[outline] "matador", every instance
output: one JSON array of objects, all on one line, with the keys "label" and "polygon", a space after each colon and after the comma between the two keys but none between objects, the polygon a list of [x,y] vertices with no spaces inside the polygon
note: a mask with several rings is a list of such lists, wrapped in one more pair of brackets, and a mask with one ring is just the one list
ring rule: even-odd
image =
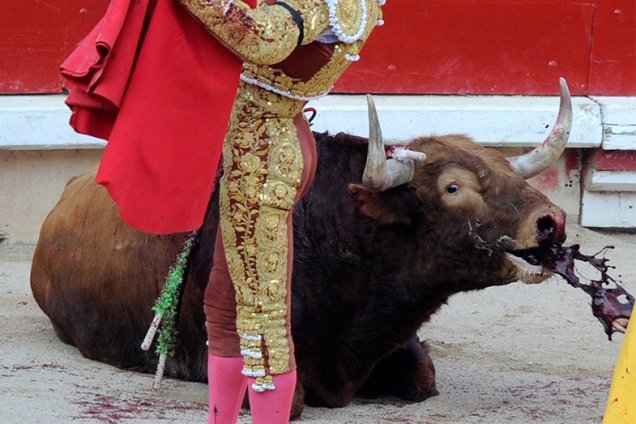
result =
[{"label": "matador", "polygon": [[[374,28],[382,23],[381,0],[259,0],[257,7],[244,0],[113,0],[101,28],[118,27],[115,35],[103,32],[87,37],[61,68],[71,88],[68,103],[73,111],[72,123],[76,130],[109,139],[97,178],[115,199],[125,222],[143,231],[162,234],[199,228],[212,190],[214,176],[222,144],[223,174],[220,183],[220,229],[217,233],[214,263],[205,295],[205,308],[209,347],[208,369],[210,398],[210,422],[235,422],[247,386],[254,422],[288,422],[296,376],[290,325],[290,289],[293,237],[291,217],[295,205],[310,186],[315,169],[316,155],[313,137],[302,111],[308,101],[326,95],[348,66],[359,59],[360,50]],[[110,56],[104,57],[102,42],[110,36]],[[92,52],[89,62],[78,54],[81,50]],[[125,78],[113,78],[117,71],[120,62]],[[114,17],[113,10],[124,10],[123,17]],[[130,57],[117,52],[128,47]]]}]

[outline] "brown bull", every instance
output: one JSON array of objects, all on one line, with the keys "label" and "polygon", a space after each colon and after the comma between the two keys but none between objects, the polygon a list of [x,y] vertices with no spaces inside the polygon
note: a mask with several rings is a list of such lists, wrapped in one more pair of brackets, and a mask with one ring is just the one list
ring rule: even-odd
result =
[{"label": "brown bull", "polygon": [[[564,149],[571,122],[569,95],[563,82],[561,108],[555,129],[542,145],[527,155],[511,159],[461,136],[418,138],[407,144],[407,149],[393,148],[393,158],[387,161],[373,106],[370,110],[371,141],[344,134],[316,134],[319,160],[314,187],[294,212],[295,246],[292,304],[294,337],[299,374],[294,414],[299,415],[303,404],[345,406],[356,393],[397,396],[417,401],[436,394],[434,367],[425,347],[417,339],[417,330],[455,293],[518,281],[534,283],[545,280],[551,273],[524,260],[524,254],[565,240],[565,213],[524,180],[546,168]],[[75,346],[87,357],[123,367],[152,373],[156,365],[156,355],[139,349],[152,315],[151,308],[185,235],[159,236],[144,235],[126,226],[117,216],[117,209],[104,190],[93,182],[94,172],[70,181],[60,201],[44,222],[33,262],[31,280],[33,295],[62,340]],[[202,297],[208,278],[218,217],[214,197],[196,248],[192,253],[179,322],[179,343],[165,370],[168,376],[204,381],[206,350]]]}]

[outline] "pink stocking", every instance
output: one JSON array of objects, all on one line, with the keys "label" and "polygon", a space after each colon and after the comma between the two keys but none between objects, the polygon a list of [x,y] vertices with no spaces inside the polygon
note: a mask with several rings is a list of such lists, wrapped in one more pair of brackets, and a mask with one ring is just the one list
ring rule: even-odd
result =
[{"label": "pink stocking", "polygon": [[255,380],[254,378],[248,378],[249,383],[248,390],[251,414],[253,419],[253,424],[281,424],[288,423],[289,419],[296,382],[296,369],[283,374],[273,375],[275,390],[269,390],[262,392],[257,392],[251,387]]},{"label": "pink stocking", "polygon": [[242,375],[243,361],[243,357],[222,357],[209,354],[208,359],[209,410],[208,424],[235,424],[243,401],[247,382],[247,378]]}]

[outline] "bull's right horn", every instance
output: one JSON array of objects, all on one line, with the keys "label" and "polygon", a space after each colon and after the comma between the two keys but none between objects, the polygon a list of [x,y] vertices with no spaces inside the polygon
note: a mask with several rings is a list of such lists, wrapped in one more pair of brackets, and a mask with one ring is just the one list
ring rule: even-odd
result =
[{"label": "bull's right horn", "polygon": [[371,95],[367,95],[369,122],[369,137],[367,158],[362,180],[364,186],[374,191],[383,191],[411,181],[414,174],[414,164],[412,158],[405,160],[387,159],[377,113],[373,99]]},{"label": "bull's right horn", "polygon": [[523,155],[507,158],[515,172],[526,179],[533,177],[549,167],[558,159],[565,149],[570,134],[572,123],[572,108],[569,90],[566,82],[564,78],[560,78],[560,106],[556,122],[551,132],[545,140],[541,144],[531,151]]}]

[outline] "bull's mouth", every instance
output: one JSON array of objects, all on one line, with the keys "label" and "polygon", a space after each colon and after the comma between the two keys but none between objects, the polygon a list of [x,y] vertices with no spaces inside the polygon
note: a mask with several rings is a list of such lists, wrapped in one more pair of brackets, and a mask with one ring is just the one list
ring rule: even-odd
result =
[{"label": "bull's mouth", "polygon": [[549,246],[544,247],[538,246],[531,248],[509,236],[505,235],[493,241],[484,238],[475,230],[479,227],[471,227],[469,233],[470,238],[476,248],[483,251],[489,256],[491,256],[496,253],[503,253],[505,258],[514,268],[516,272],[515,278],[525,283],[530,284],[540,283],[553,275],[552,270],[544,265],[545,259],[550,253]]},{"label": "bull's mouth", "polygon": [[549,248],[539,247],[534,248],[517,250],[509,250],[505,251],[505,257],[515,268],[517,272],[517,278],[521,281],[528,284],[534,284],[542,282],[553,275],[552,269],[545,266],[546,258],[550,253]]},{"label": "bull's mouth", "polygon": [[471,228],[470,236],[474,244],[478,249],[483,250],[490,256],[496,252],[502,252],[508,263],[512,265],[516,272],[516,279],[528,284],[534,284],[542,282],[553,275],[552,268],[546,266],[547,259],[552,253],[551,249],[549,245],[543,245],[535,246],[530,248],[519,241],[509,236],[505,235],[494,241],[487,241]]}]

